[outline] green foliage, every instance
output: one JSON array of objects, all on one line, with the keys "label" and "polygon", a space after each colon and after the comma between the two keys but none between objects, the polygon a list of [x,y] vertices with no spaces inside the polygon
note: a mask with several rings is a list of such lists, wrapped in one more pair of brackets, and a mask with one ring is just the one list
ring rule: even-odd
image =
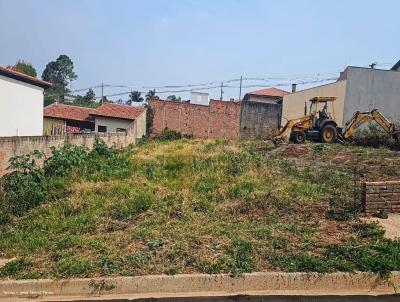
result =
[{"label": "green foliage", "polygon": [[113,219],[123,220],[144,212],[149,209],[154,200],[154,196],[146,192],[141,192],[132,199],[122,202],[117,202],[113,204],[110,210],[110,214]]},{"label": "green foliage", "polygon": [[365,146],[375,147],[373,148],[384,147],[382,146],[398,149],[400,148],[400,143],[394,139],[381,128],[377,123],[373,122],[366,127],[357,131],[351,141],[356,145]]},{"label": "green foliage", "polygon": [[57,262],[53,272],[55,276],[59,278],[82,277],[88,277],[88,274],[93,264],[90,260],[85,257],[75,256],[63,258]]},{"label": "green foliage", "polygon": [[180,96],[177,97],[176,95],[171,95],[167,97],[167,100],[170,101],[181,102],[182,100]]},{"label": "green foliage", "polygon": [[3,277],[10,276],[10,275],[18,277],[21,272],[28,264],[25,260],[21,258],[7,263],[4,266],[0,267],[0,277]]},{"label": "green foliage", "polygon": [[45,178],[42,170],[37,167],[37,162],[43,155],[39,152],[35,152],[28,155],[16,156],[10,159],[10,164],[9,169],[15,170],[14,171],[4,176],[1,182],[3,195],[3,200],[0,204],[0,210],[4,213],[2,216],[3,223],[7,221],[9,217],[7,213],[18,216],[22,215],[32,208],[43,202],[46,194],[46,189]]},{"label": "green foliage", "polygon": [[61,55],[54,61],[52,61],[47,64],[42,74],[43,80],[51,82],[53,85],[51,88],[46,90],[45,95],[45,99],[57,99],[61,97],[61,101],[64,101],[64,97],[69,91],[68,86],[70,82],[77,79],[77,76],[74,71],[74,65],[71,59],[66,55]]},{"label": "green foliage", "polygon": [[89,154],[88,150],[82,147],[66,143],[62,147],[58,149],[54,147],[51,148],[52,154],[45,162],[44,167],[44,171],[46,175],[51,176],[62,176],[71,171],[72,168],[81,166],[87,161]]},{"label": "green foliage", "polygon": [[131,106],[134,103],[139,103],[144,101],[143,97],[141,97],[141,92],[137,91],[133,91],[129,94],[129,98],[126,104]]},{"label": "green foliage", "polygon": [[162,141],[167,141],[178,140],[183,138],[183,135],[179,132],[166,128],[162,133],[156,136],[156,139]]},{"label": "green foliage", "polygon": [[253,261],[253,247],[250,241],[240,239],[235,239],[229,247],[228,252],[231,257],[231,261],[229,265],[229,269],[232,274],[236,275],[241,273],[250,272],[252,271],[254,266]]},{"label": "green foliage", "polygon": [[[254,141],[242,142],[223,140],[181,140],[165,141],[148,139],[146,143],[122,150],[107,147],[103,141],[97,141],[91,151],[84,149],[62,148],[47,158],[14,159],[16,171],[24,175],[40,174],[44,195],[43,200],[17,217],[9,211],[2,220],[7,221],[0,226],[0,249],[5,257],[17,257],[24,260],[1,271],[2,277],[16,278],[39,277],[43,278],[94,277],[100,276],[191,273],[229,273],[236,275],[246,272],[269,270],[333,272],[338,271],[365,271],[378,272],[385,276],[392,270],[399,270],[400,242],[383,239],[383,230],[374,224],[366,224],[354,215],[354,193],[353,166],[356,164],[373,173],[365,173],[365,177],[387,177],[387,169],[380,169],[383,160],[389,160],[396,174],[398,170],[398,154],[390,151],[344,145],[326,144],[322,150],[310,144],[301,146],[302,158],[298,159],[277,150],[269,153],[272,147],[267,143]],[[4,184],[0,188],[0,204],[11,204],[4,201]],[[25,189],[35,188],[38,182],[34,180]],[[48,171],[37,166],[42,159]],[[334,213],[341,221],[330,219]],[[345,164],[337,160],[346,157]]]},{"label": "green foliage", "polygon": [[37,73],[35,68],[33,67],[32,63],[22,60],[18,60],[16,64],[13,66],[9,66],[7,67],[18,72],[20,72],[33,77],[37,77]]},{"label": "green foliage", "polygon": [[159,98],[156,94],[156,92],[154,88],[153,90],[149,90],[147,94],[145,96],[146,101],[148,101],[154,99],[159,99]]},{"label": "green foliage", "polygon": [[43,159],[43,154],[37,151],[27,155],[17,156],[10,159],[10,164],[9,168],[13,171],[6,175],[1,179],[0,200],[0,223],[4,224],[9,221],[12,215],[21,216],[25,214],[31,209],[46,201],[56,200],[65,195],[72,172],[77,174],[84,178],[91,179],[106,179],[112,177],[118,178],[127,175],[130,170],[130,163],[128,158],[113,147],[108,147],[102,140],[96,140],[91,152],[84,147],[73,145],[67,143],[60,148],[52,147],[50,156],[44,159],[43,168],[38,167],[38,161]]},{"label": "green foliage", "polygon": [[[147,109],[146,114],[146,133],[148,133],[148,134],[152,132],[154,116],[154,111],[152,107],[148,104],[146,104],[143,106]],[[147,96],[146,97],[147,99]]]}]

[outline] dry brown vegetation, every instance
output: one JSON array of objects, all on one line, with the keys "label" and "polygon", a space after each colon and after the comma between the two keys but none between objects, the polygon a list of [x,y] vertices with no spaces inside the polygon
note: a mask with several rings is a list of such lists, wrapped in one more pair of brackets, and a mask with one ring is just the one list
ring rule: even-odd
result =
[{"label": "dry brown vegetation", "polygon": [[[45,203],[31,210],[26,214],[0,227],[0,257],[19,257],[0,271],[0,276],[18,278],[127,275],[228,272],[234,274],[245,272],[273,270],[302,271],[368,270],[384,272],[400,268],[399,243],[382,239],[382,231],[374,225],[367,225],[358,219],[359,205],[359,184],[361,180],[398,179],[400,172],[400,154],[385,148],[379,149],[352,146],[312,144],[282,146],[277,148],[269,142],[247,142],[182,139],[162,142],[154,140],[124,151],[129,157],[129,169],[115,176],[108,170],[107,177],[82,176],[81,166],[64,176],[72,186],[55,201]],[[382,258],[376,256],[379,250]]]}]

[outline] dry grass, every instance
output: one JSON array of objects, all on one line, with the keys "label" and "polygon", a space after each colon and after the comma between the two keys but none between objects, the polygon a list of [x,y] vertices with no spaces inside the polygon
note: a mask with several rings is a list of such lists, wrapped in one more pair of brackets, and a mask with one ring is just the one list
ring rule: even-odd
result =
[{"label": "dry grass", "polygon": [[25,278],[40,277],[88,277],[118,275],[169,274],[202,272],[206,273],[229,272],[234,274],[249,271],[290,269],[290,262],[282,262],[281,256],[304,254],[321,258],[330,244],[344,245],[352,238],[366,242],[366,238],[360,238],[356,227],[363,224],[356,216],[358,208],[354,183],[355,172],[358,180],[398,178],[400,173],[400,158],[397,153],[384,149],[375,149],[336,145],[318,145],[290,146],[277,152],[268,152],[275,147],[267,142],[244,142],[184,139],[167,142],[152,141],[132,149],[130,157],[133,170],[129,178],[97,182],[80,179],[75,181],[69,195],[55,202],[42,205],[25,216],[2,228],[0,238],[0,258],[17,256],[19,262],[2,272],[3,277]]}]

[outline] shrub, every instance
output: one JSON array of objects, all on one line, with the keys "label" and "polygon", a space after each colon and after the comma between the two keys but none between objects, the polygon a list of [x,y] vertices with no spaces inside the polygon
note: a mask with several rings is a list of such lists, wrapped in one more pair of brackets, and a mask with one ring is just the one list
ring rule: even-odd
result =
[{"label": "shrub", "polygon": [[125,154],[121,154],[116,148],[107,146],[104,142],[96,139],[93,150],[89,152],[86,148],[79,146],[75,146],[67,143],[60,148],[52,148],[50,157],[44,159],[43,169],[36,164],[44,157],[42,152],[35,151],[28,155],[16,156],[10,159],[10,164],[9,168],[13,171],[6,175],[1,179],[0,186],[0,225],[9,221],[12,215],[21,216],[32,208],[37,206],[47,200],[57,200],[62,197],[64,197],[71,178],[71,172],[75,169],[82,178],[97,179],[104,179],[112,177],[117,178],[126,176],[131,171],[129,158]]},{"label": "shrub", "polygon": [[375,123],[371,123],[366,127],[356,132],[352,139],[352,142],[357,145],[368,146],[376,148],[380,146],[384,146],[394,148],[400,148],[400,143],[395,141],[392,137],[383,130],[379,125]]},{"label": "shrub", "polygon": [[88,158],[88,150],[84,147],[72,145],[67,143],[58,149],[54,147],[51,148],[52,152],[51,156],[45,162],[44,167],[44,171],[46,175],[51,176],[65,176],[73,167],[81,166],[85,163]]},{"label": "shrub", "polygon": [[163,141],[167,141],[178,140],[184,138],[190,138],[193,136],[189,135],[184,135],[180,132],[166,128],[167,129],[164,129],[162,133],[158,134],[155,138],[158,140]]},{"label": "shrub", "polygon": [[19,216],[24,214],[30,209],[40,204],[44,200],[46,193],[46,189],[45,178],[42,170],[37,167],[37,160],[41,158],[42,154],[39,152],[33,152],[32,154],[17,156],[10,159],[10,164],[9,168],[14,171],[3,177],[1,182],[2,190],[2,202],[0,202],[1,210],[4,214],[2,216],[3,223],[7,221],[8,216],[6,213]]}]

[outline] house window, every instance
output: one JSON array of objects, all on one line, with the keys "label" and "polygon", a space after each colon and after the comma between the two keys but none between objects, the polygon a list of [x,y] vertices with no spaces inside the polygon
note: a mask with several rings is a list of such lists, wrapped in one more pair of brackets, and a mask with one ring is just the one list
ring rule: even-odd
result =
[{"label": "house window", "polygon": [[125,132],[126,134],[127,130],[124,128],[117,128],[116,131],[119,132]]},{"label": "house window", "polygon": [[107,127],[105,126],[98,125],[98,132],[107,132]]}]

